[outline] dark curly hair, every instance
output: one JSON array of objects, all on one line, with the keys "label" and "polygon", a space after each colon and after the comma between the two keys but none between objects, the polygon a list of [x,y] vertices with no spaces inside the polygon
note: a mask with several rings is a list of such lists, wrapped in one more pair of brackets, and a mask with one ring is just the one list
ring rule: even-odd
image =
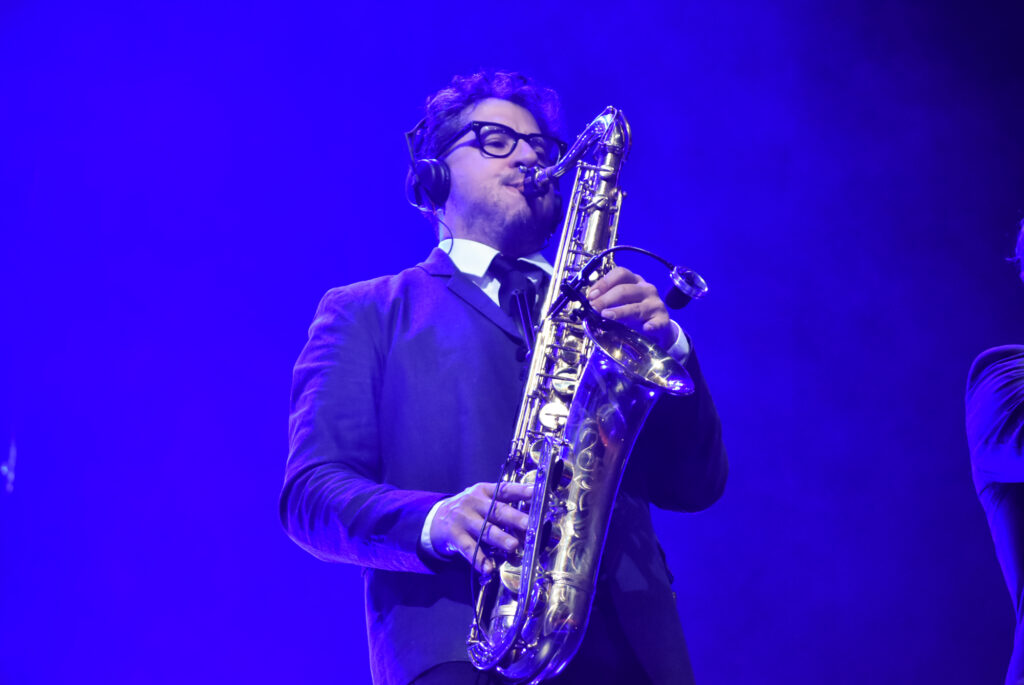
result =
[{"label": "dark curly hair", "polygon": [[528,76],[515,72],[485,70],[468,76],[455,76],[447,87],[427,98],[425,124],[414,140],[414,156],[419,159],[436,157],[441,151],[441,147],[467,122],[463,114],[467,108],[475,103],[488,98],[497,98],[507,100],[525,108],[534,116],[543,134],[557,135],[559,128],[559,98],[554,90],[541,86]]}]

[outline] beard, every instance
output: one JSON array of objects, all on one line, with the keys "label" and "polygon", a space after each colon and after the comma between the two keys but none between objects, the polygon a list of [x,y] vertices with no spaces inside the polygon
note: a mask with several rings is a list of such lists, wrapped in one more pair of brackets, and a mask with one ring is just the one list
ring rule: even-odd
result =
[{"label": "beard", "polygon": [[473,198],[462,204],[462,220],[466,230],[466,237],[492,246],[509,256],[518,257],[538,251],[542,248],[554,231],[556,220],[553,201],[550,194],[529,199],[514,185],[499,185],[486,194]]}]

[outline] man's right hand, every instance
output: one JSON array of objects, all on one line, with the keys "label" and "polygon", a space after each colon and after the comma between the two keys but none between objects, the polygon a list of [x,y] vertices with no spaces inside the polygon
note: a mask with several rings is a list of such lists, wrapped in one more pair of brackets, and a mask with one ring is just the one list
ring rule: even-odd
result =
[{"label": "man's right hand", "polygon": [[481,547],[477,552],[475,560],[471,560],[496,487],[496,483],[477,483],[458,494],[442,501],[435,514],[429,530],[431,545],[441,554],[460,554],[466,559],[481,573],[491,573],[495,562],[484,553],[488,546],[512,552],[520,545],[528,524],[529,516],[509,504],[531,499],[534,485],[502,482]]}]

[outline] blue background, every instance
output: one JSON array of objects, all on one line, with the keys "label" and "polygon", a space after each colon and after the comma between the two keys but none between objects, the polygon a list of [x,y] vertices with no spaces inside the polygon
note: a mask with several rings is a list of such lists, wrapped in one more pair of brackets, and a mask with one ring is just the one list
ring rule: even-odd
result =
[{"label": "blue background", "polygon": [[277,517],[276,498],[283,474],[290,371],[321,293],[330,287],[402,269],[424,257],[431,245],[430,227],[403,201],[404,133],[420,118],[424,98],[457,74],[488,66],[523,70],[561,92],[568,139],[608,103],[624,108],[634,128],[634,148],[624,171],[623,241],[655,249],[704,273],[712,293],[679,317],[694,338],[724,422],[733,471],[725,497],[705,514],[655,514],[673,571],[695,670],[701,683],[1000,683],[1010,648],[1012,611],[970,478],[963,428],[962,387],[971,358],[990,345],[1024,341],[1024,289],[1007,261],[1024,207],[1024,73],[1020,44],[1024,15],[1020,3],[835,1],[723,2],[542,4],[132,3],[6,2],[0,10],[0,377],[3,441],[18,445],[14,493],[0,495],[0,681],[6,683],[369,682],[359,570],[317,562],[286,539]]}]

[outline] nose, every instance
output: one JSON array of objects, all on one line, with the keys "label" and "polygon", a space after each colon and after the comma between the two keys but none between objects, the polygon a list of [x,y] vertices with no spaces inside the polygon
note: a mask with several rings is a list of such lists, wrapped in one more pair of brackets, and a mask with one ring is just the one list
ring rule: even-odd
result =
[{"label": "nose", "polygon": [[515,166],[525,166],[530,167],[538,165],[539,159],[533,147],[525,140],[519,139],[509,161]]}]

